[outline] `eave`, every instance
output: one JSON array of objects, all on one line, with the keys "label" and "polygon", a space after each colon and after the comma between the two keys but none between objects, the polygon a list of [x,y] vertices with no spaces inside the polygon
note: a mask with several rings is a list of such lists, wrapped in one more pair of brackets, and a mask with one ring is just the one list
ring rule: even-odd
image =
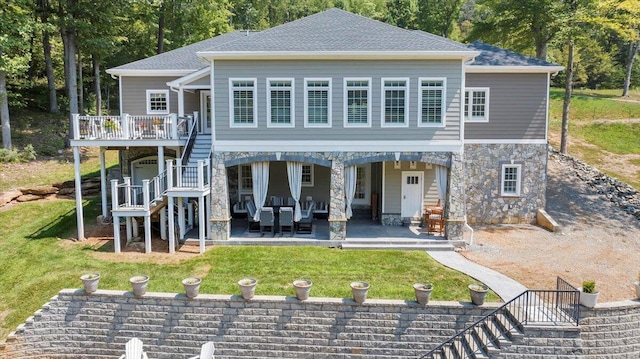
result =
[{"label": "eave", "polygon": [[202,51],[197,53],[198,56],[209,61],[217,59],[230,60],[422,60],[445,59],[469,59],[477,56],[481,53],[477,51],[371,51],[263,51],[226,51],[222,52],[212,51]]},{"label": "eave", "polygon": [[465,67],[465,73],[557,73],[564,70],[564,66],[502,66],[480,65],[469,65]]}]

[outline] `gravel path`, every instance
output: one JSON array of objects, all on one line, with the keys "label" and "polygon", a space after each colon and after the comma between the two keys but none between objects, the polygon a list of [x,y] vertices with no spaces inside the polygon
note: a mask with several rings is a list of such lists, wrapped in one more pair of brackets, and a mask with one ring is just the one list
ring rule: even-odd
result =
[{"label": "gravel path", "polygon": [[555,289],[556,276],[560,276],[579,287],[583,280],[591,279],[596,281],[596,286],[600,293],[600,302],[614,301],[634,298],[635,294],[632,282],[637,279],[640,268],[640,221],[622,210],[603,196],[592,192],[587,185],[576,177],[566,163],[562,162],[554,156],[550,156],[548,169],[547,212],[563,227],[560,232],[552,233],[535,226],[519,226],[507,225],[480,227],[475,228],[474,243],[461,253],[469,259],[505,274],[533,289]]}]

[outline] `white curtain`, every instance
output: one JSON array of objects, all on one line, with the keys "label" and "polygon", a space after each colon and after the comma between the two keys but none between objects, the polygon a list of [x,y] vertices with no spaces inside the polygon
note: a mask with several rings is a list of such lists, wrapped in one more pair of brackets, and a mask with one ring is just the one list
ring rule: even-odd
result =
[{"label": "white curtain", "polygon": [[436,178],[438,193],[440,199],[443,207],[444,207],[446,202],[447,188],[447,184],[448,170],[446,166],[435,165],[436,174]]},{"label": "white curtain", "polygon": [[302,218],[301,210],[299,200],[300,200],[302,181],[302,162],[291,162],[287,161],[287,169],[289,186],[292,198],[295,202],[294,221],[297,222]]},{"label": "white curtain", "polygon": [[352,217],[352,212],[351,205],[355,195],[356,185],[356,166],[349,166],[345,168],[345,186],[346,208],[346,218],[349,219]]},{"label": "white curtain", "polygon": [[269,162],[254,162],[251,164],[252,172],[253,196],[256,209],[256,213],[254,217],[254,221],[259,221],[261,209],[263,208],[266,198],[268,189],[269,177]]}]

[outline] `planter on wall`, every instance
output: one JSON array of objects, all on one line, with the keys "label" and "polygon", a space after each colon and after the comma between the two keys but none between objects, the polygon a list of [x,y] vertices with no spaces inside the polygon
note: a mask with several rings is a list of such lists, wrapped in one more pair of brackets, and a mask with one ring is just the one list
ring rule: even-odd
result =
[{"label": "planter on wall", "polygon": [[468,286],[471,298],[472,303],[478,306],[480,306],[484,304],[486,297],[489,288],[485,285],[479,284],[471,284]]},{"label": "planter on wall", "polygon": [[201,278],[195,277],[189,277],[182,280],[182,283],[184,287],[186,296],[191,299],[196,298],[199,293],[199,289],[202,281]]},{"label": "planter on wall", "polygon": [[130,278],[130,282],[132,286],[133,292],[135,297],[140,297],[146,294],[149,278],[149,276],[143,275],[137,275],[139,276],[134,276]]},{"label": "planter on wall", "polygon": [[256,279],[250,278],[245,278],[238,281],[238,284],[240,288],[243,299],[247,300],[252,299],[255,293],[255,289],[258,282]]},{"label": "planter on wall", "polygon": [[88,274],[83,274],[80,278],[83,283],[84,290],[87,294],[91,294],[95,292],[97,290],[99,282],[100,276],[100,274],[96,273],[86,273]]},{"label": "planter on wall", "polygon": [[640,300],[640,280],[635,282],[634,282],[637,299],[638,297]]},{"label": "planter on wall", "polygon": [[417,283],[413,285],[417,302],[422,305],[427,305],[430,299],[431,294],[433,289],[433,285],[432,284],[427,282],[428,283]]},{"label": "planter on wall", "polygon": [[310,280],[302,279],[297,280],[293,281],[293,285],[295,290],[296,296],[300,301],[306,300],[309,298],[309,294],[312,283]]},{"label": "planter on wall", "polygon": [[582,288],[577,288],[580,290],[579,303],[584,306],[588,308],[593,308],[596,306],[599,294],[599,292],[590,293],[586,293],[582,291]]},{"label": "planter on wall", "polygon": [[367,297],[368,291],[370,287],[370,285],[366,282],[361,281],[351,282],[350,286],[352,290],[353,298],[355,302],[361,304],[365,302]]}]

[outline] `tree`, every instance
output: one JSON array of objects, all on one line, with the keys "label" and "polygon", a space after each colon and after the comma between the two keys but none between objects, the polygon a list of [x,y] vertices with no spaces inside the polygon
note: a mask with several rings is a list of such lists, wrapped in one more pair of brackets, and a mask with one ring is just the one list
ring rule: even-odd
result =
[{"label": "tree", "polygon": [[524,52],[535,47],[535,57],[546,61],[548,46],[562,25],[558,20],[562,10],[558,8],[561,2],[557,0],[533,0],[523,1],[501,0],[483,0],[478,2],[479,19],[475,22],[467,40],[469,41],[480,40],[506,47],[517,51]]},{"label": "tree", "polygon": [[454,25],[458,19],[463,0],[422,0],[418,2],[418,10],[416,22],[419,29],[445,37],[450,37]]},{"label": "tree", "polygon": [[414,29],[415,27],[417,8],[414,0],[388,0],[386,3],[387,15],[386,22],[393,25],[407,29]]},{"label": "tree", "polygon": [[30,58],[29,53],[29,41],[33,27],[33,18],[30,13],[29,3],[25,0],[15,0],[11,3],[0,6],[0,122],[2,129],[2,138],[3,148],[11,150],[12,147],[8,93],[7,88],[7,78],[17,76],[25,71],[28,67]]},{"label": "tree", "polygon": [[50,35],[53,30],[52,26],[49,23],[49,16],[52,11],[49,0],[39,0],[40,17],[42,29],[42,41],[46,73],[49,97],[49,113],[59,113],[59,108],[57,98],[55,79],[51,54],[51,48]]}]

